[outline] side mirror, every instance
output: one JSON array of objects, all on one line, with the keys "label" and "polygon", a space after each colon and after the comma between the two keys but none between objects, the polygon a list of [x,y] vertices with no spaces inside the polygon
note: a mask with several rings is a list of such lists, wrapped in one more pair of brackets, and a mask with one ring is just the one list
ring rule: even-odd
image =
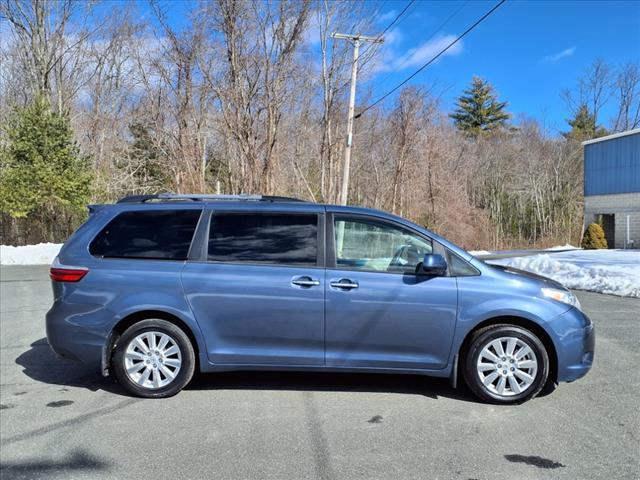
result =
[{"label": "side mirror", "polygon": [[417,274],[420,274],[434,276],[442,276],[446,274],[447,268],[447,263],[443,256],[439,254],[426,254],[424,257],[422,262],[418,265]]}]

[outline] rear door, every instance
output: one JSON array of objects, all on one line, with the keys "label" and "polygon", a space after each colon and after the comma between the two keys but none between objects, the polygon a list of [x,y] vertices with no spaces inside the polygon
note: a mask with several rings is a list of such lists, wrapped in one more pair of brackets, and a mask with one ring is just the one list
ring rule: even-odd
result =
[{"label": "rear door", "polygon": [[187,263],[182,276],[185,293],[204,335],[210,361],[219,364],[272,365],[323,365],[324,359],[324,211],[311,204],[308,210],[291,212],[275,211],[236,211],[225,209],[212,212],[202,258]]},{"label": "rear door", "polygon": [[357,215],[339,215],[328,214],[326,290],[326,366],[393,368],[439,369],[447,364],[456,321],[457,299],[456,279],[452,277],[425,277],[415,275],[416,267],[425,254],[441,247],[430,240],[401,225],[374,217]]}]

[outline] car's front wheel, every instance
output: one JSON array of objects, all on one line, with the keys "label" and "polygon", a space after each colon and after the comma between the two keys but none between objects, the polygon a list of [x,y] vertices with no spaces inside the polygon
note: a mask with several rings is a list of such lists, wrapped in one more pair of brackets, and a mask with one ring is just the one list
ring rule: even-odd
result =
[{"label": "car's front wheel", "polygon": [[549,374],[549,357],[544,345],[537,336],[528,330],[514,325],[501,324],[487,327],[479,330],[473,334],[464,359],[464,377],[467,384],[474,394],[485,401],[501,404],[516,404],[524,402],[536,396],[545,385]]},{"label": "car's front wheel", "polygon": [[118,340],[113,356],[113,366],[116,377],[121,385],[134,395],[149,398],[160,398],[172,396],[179,392],[192,378],[195,368],[195,354],[189,338],[179,327],[165,320],[159,319],[148,319],[139,322],[128,328]]}]

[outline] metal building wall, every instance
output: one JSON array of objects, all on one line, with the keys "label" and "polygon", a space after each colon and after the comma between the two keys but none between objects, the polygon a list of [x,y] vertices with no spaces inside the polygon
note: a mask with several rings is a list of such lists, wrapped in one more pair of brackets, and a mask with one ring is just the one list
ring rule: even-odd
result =
[{"label": "metal building wall", "polygon": [[640,192],[640,132],[630,135],[585,145],[584,150],[584,196]]}]

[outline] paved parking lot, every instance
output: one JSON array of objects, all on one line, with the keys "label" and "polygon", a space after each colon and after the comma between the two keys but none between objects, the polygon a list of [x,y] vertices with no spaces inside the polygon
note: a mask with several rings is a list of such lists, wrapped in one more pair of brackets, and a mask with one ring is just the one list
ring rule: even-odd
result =
[{"label": "paved parking lot", "polygon": [[0,457],[2,478],[172,478],[375,479],[379,478],[454,479],[640,479],[640,300],[577,292],[581,302],[597,326],[596,366],[584,380],[562,385],[550,395],[517,407],[500,407],[476,403],[468,394],[450,389],[446,381],[411,376],[239,373],[200,375],[180,395],[163,401],[128,398],[116,384],[77,364],[56,359],[46,343],[43,316],[52,301],[46,267],[1,267],[0,363]]}]

